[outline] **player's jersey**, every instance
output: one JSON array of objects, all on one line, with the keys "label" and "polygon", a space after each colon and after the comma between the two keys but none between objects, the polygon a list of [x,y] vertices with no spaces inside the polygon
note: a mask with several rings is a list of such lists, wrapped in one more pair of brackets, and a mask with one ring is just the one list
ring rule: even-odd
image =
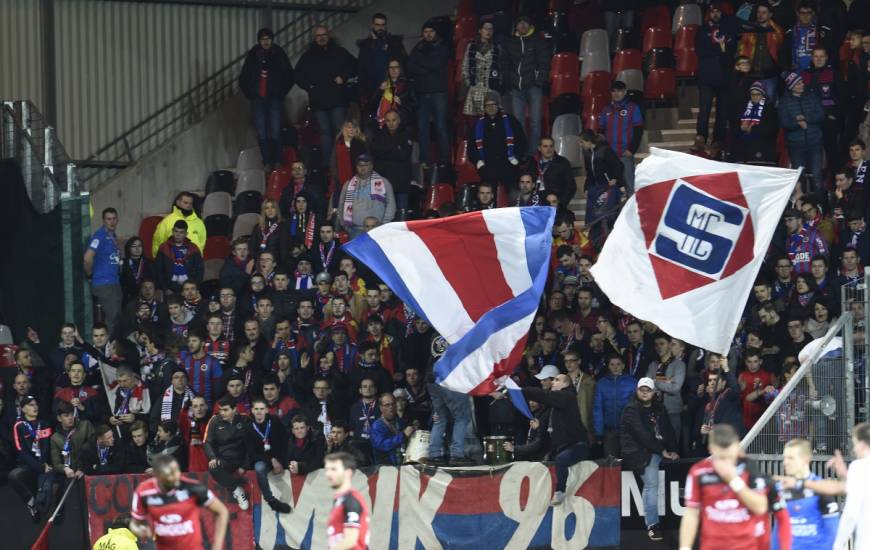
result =
[{"label": "player's jersey", "polygon": [[[836,499],[829,496],[819,495],[804,487],[800,492],[794,489],[780,489],[780,493],[785,499],[790,517],[793,550],[827,550],[832,548],[838,527],[840,508]],[[808,480],[816,480],[821,479],[814,474],[810,474]],[[779,550],[775,539],[772,549]]]},{"label": "player's jersey", "polygon": [[200,507],[208,505],[215,497],[208,488],[182,476],[180,486],[164,494],[154,477],[141,482],[134,492],[131,510],[132,517],[139,521],[151,520],[156,538],[156,547],[161,550],[190,550],[203,547],[203,540],[200,525]]},{"label": "player's jersey", "polygon": [[[761,542],[766,536],[769,519],[765,516],[754,516],[740,501],[736,494],[714,471],[711,459],[709,457],[692,466],[689,471],[685,487],[685,505],[700,510],[700,550],[757,550]],[[737,466],[737,473],[753,491],[768,495],[771,484],[765,476],[752,472],[745,462],[740,461]]]},{"label": "player's jersey", "polygon": [[334,548],[343,538],[344,527],[359,529],[359,538],[354,550],[367,550],[369,541],[369,511],[361,494],[355,490],[351,489],[335,498],[333,506],[328,519],[328,548]]}]

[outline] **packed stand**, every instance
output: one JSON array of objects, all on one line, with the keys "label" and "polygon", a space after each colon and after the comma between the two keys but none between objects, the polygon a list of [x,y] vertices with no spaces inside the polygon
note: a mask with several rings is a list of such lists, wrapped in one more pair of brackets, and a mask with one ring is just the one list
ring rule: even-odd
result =
[{"label": "packed stand", "polygon": [[[807,343],[823,334],[840,313],[840,289],[860,283],[870,247],[866,234],[866,146],[857,133],[866,129],[870,37],[848,23],[870,20],[806,2],[731,6],[724,2],[677,9],[635,1],[588,1],[546,10],[539,3],[463,2],[455,22],[439,16],[423,23],[421,40],[406,53],[402,38],[389,34],[386,15],[376,14],[355,58],[321,26],[314,28],[312,43],[294,68],[268,29],[261,30],[240,74],[240,88],[250,98],[261,156],[240,155],[240,171],[212,173],[204,198],[180,192],[167,215],[143,219],[140,233],[122,244],[115,232],[119,213],[108,207],[83,259],[99,313],[88,342],[72,324],[63,325],[58,339],[30,330],[15,351],[15,369],[3,369],[2,459],[11,483],[35,519],[49,504],[60,481],[90,475],[148,472],[154,456],[171,453],[187,471],[211,472],[245,510],[248,504],[243,471],[254,470],[265,500],[280,513],[291,509],[269,492],[269,473],[305,474],[321,467],[327,452],[348,451],[363,465],[397,465],[409,460],[462,467],[482,461],[481,438],[492,438],[516,460],[553,460],[557,466],[556,504],[563,500],[568,466],[587,457],[621,457],[625,467],[643,475],[645,498],[655,498],[660,461],[706,454],[706,438],[714,424],[729,424],[743,434],[755,423],[798,366],[797,355]],[[681,77],[697,77],[701,99],[698,155],[713,149],[740,162],[778,162],[785,154],[808,169],[806,185],[795,189],[727,357],[692,347],[610,304],[589,272],[619,208],[633,191],[634,168],[644,130],[644,110],[671,96],[649,85],[674,76],[674,43],[684,46]],[[371,272],[341,250],[347,240],[392,220],[438,217],[510,205],[556,207],[550,280],[515,375],[536,418],[528,421],[500,394],[472,398],[435,385],[432,367],[448,344]],[[308,92],[310,120],[298,128],[283,126],[282,100],[294,85]],[[803,423],[800,405],[781,421],[789,437],[806,437],[825,452],[824,427]],[[584,164],[585,229],[569,207],[578,192],[575,170]],[[426,432],[430,442],[421,455],[410,456],[408,443]],[[717,104],[711,139],[720,147],[707,147],[711,104]],[[647,526],[657,525],[656,506],[648,505]],[[693,17],[704,18],[672,30],[670,24]],[[819,397],[812,389],[803,403],[809,408]]]}]

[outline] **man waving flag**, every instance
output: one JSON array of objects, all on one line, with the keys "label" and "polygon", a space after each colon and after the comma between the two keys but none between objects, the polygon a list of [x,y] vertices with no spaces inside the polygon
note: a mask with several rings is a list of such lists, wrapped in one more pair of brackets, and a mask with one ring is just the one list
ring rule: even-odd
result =
[{"label": "man waving flag", "polygon": [[547,206],[484,210],[441,219],[388,223],[356,238],[345,246],[345,250],[370,267],[407,305],[424,318],[444,337],[450,345],[435,366],[436,381],[450,390],[485,396],[500,387],[506,387],[512,400],[525,415],[532,417],[518,388],[509,377],[521,359],[528,331],[534,319],[547,278],[555,210]]},{"label": "man waving flag", "polygon": [[781,215],[801,171],[716,162],[681,153],[653,148],[650,156],[639,165],[636,174],[636,192],[626,203],[592,271],[596,281],[611,302],[633,315],[656,324],[666,333],[704,349],[727,354],[738,325],[746,299],[758,273]]}]

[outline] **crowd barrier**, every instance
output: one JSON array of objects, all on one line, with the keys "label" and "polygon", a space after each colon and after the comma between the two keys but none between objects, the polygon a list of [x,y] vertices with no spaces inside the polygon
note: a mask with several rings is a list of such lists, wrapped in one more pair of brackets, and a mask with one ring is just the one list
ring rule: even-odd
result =
[{"label": "crowd barrier", "polygon": [[[542,463],[520,462],[494,468],[438,469],[415,466],[384,466],[357,472],[353,480],[354,487],[362,493],[371,511],[370,550],[417,548],[477,549],[482,548],[524,549],[535,548],[570,549],[619,547],[621,475],[619,468],[585,460],[570,469],[566,501],[559,507],[549,507],[555,481],[554,469]],[[282,548],[319,549],[326,547],[326,522],[333,495],[321,469],[305,476],[293,475],[271,476],[270,483],[275,496],[294,506],[291,514],[278,514],[262,501],[252,472],[247,473],[252,507],[246,512],[240,511],[227,491],[215,484],[208,474],[189,474],[201,482],[208,484],[224,502],[229,502],[231,514],[227,549],[252,549],[254,540],[263,549]],[[96,541],[116,515],[129,511],[132,493],[143,475],[120,475],[86,478],[86,490],[91,541]],[[203,513],[203,525],[210,538],[212,521],[211,514]]]}]

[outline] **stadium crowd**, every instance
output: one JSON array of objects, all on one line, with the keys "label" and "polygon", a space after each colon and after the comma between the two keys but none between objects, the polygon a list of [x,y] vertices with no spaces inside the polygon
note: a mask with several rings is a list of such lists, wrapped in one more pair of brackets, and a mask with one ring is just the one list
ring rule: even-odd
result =
[{"label": "stadium crowd", "polygon": [[[270,494],[266,475],[284,470],[301,475],[322,467],[325,452],[350,451],[361,465],[402,464],[404,447],[419,429],[431,432],[427,464],[465,466],[481,461],[480,437],[504,435],[513,458],[570,464],[582,458],[614,456],[654,485],[660,460],[705,455],[712,425],[729,424],[742,434],[755,423],[798,365],[797,354],[839,316],[841,289],[860,282],[870,245],[866,232],[866,141],[870,35],[853,25],[870,22],[870,2],[853,0],[849,16],[842,1],[707,3],[696,36],[700,106],[694,154],[739,162],[776,163],[785,155],[809,174],[794,191],[727,357],[692,347],[610,304],[590,272],[612,221],[632,189],[647,102],[621,81],[608,82],[610,98],[579,136],[585,162],[585,228],[569,207],[578,190],[573,168],[547,133],[560,108],[579,113],[564,96],[551,97],[551,59],[589,29],[605,27],[614,48],[637,30],[636,19],[650,7],[645,0],[580,0],[567,4],[558,29],[544,2],[493,1],[473,2],[476,30],[456,55],[453,23],[448,18],[430,18],[410,53],[388,29],[388,16],[377,14],[355,57],[320,26],[295,68],[267,28],[259,32],[239,77],[241,91],[249,98],[266,172],[285,166],[288,176],[278,197],[264,199],[252,234],[234,239],[217,280],[205,280],[203,252],[209,237],[196,194],[181,192],[153,235],[150,256],[139,236],[122,241],[114,231],[123,212],[108,207],[83,259],[101,315],[85,341],[75,325],[64,324],[58,336],[28,331],[15,352],[16,369],[4,369],[0,464],[35,519],[63,478],[148,471],[155,455],[173,454],[186,471],[210,471],[245,510],[249,505],[240,472],[255,469],[265,501],[282,513],[291,508]],[[342,252],[343,242],[386,222],[515,205],[548,205],[556,208],[550,280],[515,376],[536,416],[530,422],[498,395],[471,398],[435,385],[432,368],[447,343],[365,266]],[[295,131],[285,129],[281,105],[293,85],[307,92],[320,143],[299,145]],[[818,451],[829,450],[799,406],[780,419],[783,438],[807,437]],[[470,169],[477,178],[432,210],[425,191]],[[461,80],[453,91],[449,60],[456,58]],[[415,141],[419,146],[419,171],[411,160]],[[708,127],[713,101],[717,104],[711,136]],[[468,144],[456,156],[451,142]],[[807,404],[819,396],[811,387]]]}]

